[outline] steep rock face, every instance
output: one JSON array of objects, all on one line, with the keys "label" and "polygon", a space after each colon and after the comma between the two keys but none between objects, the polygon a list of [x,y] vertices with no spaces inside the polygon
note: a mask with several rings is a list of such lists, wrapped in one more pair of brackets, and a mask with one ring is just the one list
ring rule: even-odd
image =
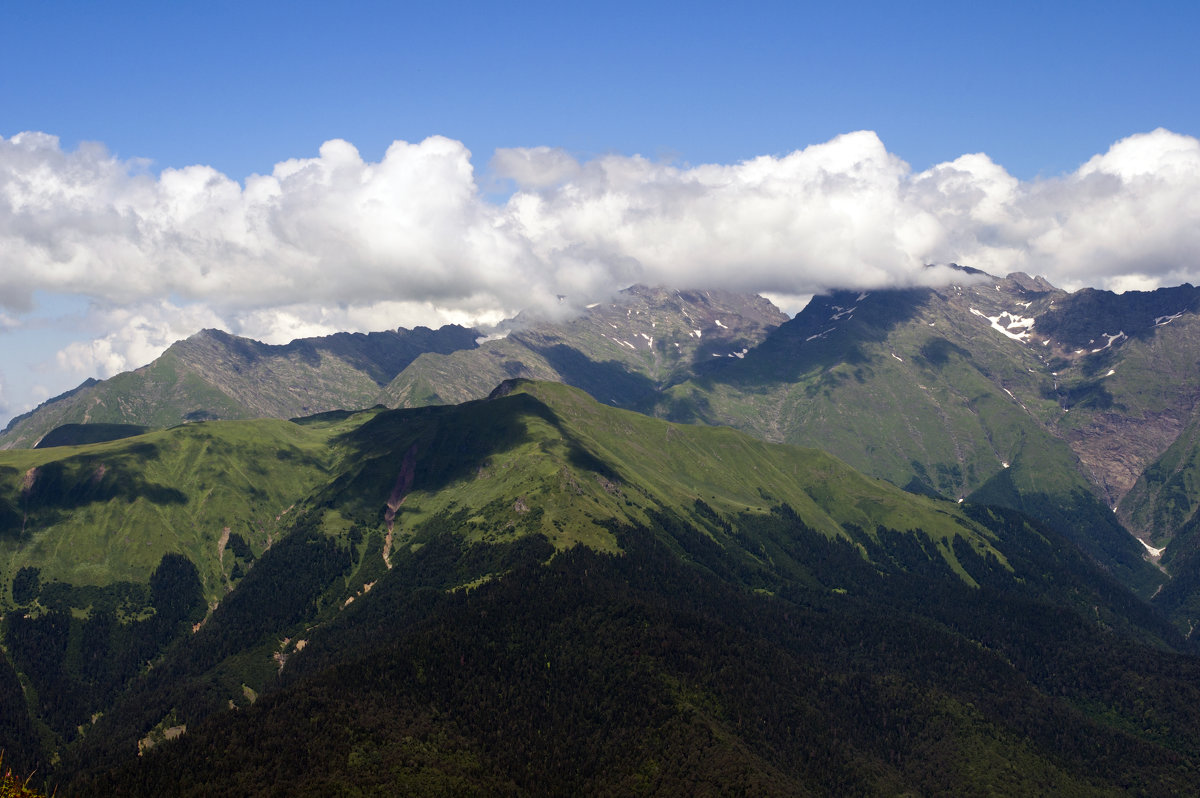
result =
[{"label": "steep rock face", "polygon": [[269,345],[216,330],[205,330],[177,343],[150,364],[99,382],[92,380],[13,421],[0,437],[0,448],[31,447],[50,431],[65,424],[106,423],[164,427],[189,421],[266,417],[285,418],[344,408],[360,408],[375,405],[381,388],[423,352],[447,352],[474,347],[479,332],[452,324],[435,331],[422,327],[364,334],[341,333],[319,338],[300,339],[285,345]]},{"label": "steep rock face", "polygon": [[556,381],[582,388],[604,403],[629,407],[644,404],[662,389],[709,370],[718,360],[741,358],[775,328],[787,321],[787,316],[762,297],[719,291],[678,291],[660,287],[633,286],[611,302],[594,305],[582,316],[562,322],[537,322],[517,317],[515,330],[502,339],[483,343],[477,350],[422,355],[384,390],[383,401],[391,407],[460,402],[485,397],[503,380],[515,377]]},{"label": "steep rock face", "polygon": [[1056,357],[1050,365],[1058,384],[1057,398],[1072,413],[1057,420],[1056,431],[1069,441],[1111,507],[1121,502],[1148,466],[1167,451],[1191,420],[1200,396],[1200,374],[1195,366],[1200,359],[1200,290],[1188,285],[1149,292],[1129,292],[1120,295],[1086,289],[1064,297],[1038,319],[1035,331],[1047,338]]}]

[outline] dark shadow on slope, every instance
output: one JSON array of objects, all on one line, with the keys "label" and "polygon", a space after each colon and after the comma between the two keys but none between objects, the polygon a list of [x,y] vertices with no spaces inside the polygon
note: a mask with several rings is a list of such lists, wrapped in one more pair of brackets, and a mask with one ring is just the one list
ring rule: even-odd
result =
[{"label": "dark shadow on slope", "polygon": [[1132,338],[1153,336],[1159,325],[1178,313],[1200,313],[1200,288],[1185,284],[1180,286],[1159,289],[1147,292],[1129,291],[1122,294],[1087,288],[1065,297],[1052,308],[1038,317],[1035,327],[1036,332],[1073,348],[1092,349],[1104,346],[1108,341],[1101,336],[1123,333]]},{"label": "dark shadow on slope", "polygon": [[[528,422],[535,418],[553,427],[558,432],[570,463],[613,479],[613,472],[566,430],[556,413],[538,398],[526,393],[514,393],[452,406],[436,406],[390,411],[379,415],[337,439],[337,444],[347,449],[346,461],[356,464],[339,477],[322,493],[321,501],[364,523],[378,523],[386,502],[395,489],[405,455],[415,446],[415,470],[410,490],[436,492],[456,481],[473,477],[486,467],[492,456],[512,449],[530,440]],[[505,385],[520,383],[508,380]]]},{"label": "dark shadow on slope", "polygon": [[1039,523],[1054,529],[1085,551],[1097,553],[1111,568],[1114,576],[1143,596],[1149,596],[1162,581],[1162,574],[1145,560],[1143,547],[1116,519],[1114,514],[1093,495],[1080,488],[1068,496],[1029,492],[1021,493],[1013,483],[1011,469],[1003,469],[966,498],[973,503],[1017,510]]},{"label": "dark shadow on slope", "polygon": [[732,384],[745,391],[764,383],[796,382],[802,375],[843,364],[860,365],[869,362],[863,346],[886,340],[892,329],[914,317],[933,293],[931,289],[916,288],[870,292],[862,298],[860,292],[842,291],[816,297],[794,318],[771,332],[763,342],[740,359],[732,359],[724,366],[713,370],[706,378],[714,382]]},{"label": "dark shadow on slope", "polygon": [[619,361],[594,361],[578,349],[562,344],[540,346],[523,342],[532,351],[544,358],[560,375],[564,383],[584,390],[598,401],[619,406],[629,406],[634,405],[655,394],[657,386],[647,377],[632,371]]},{"label": "dark shadow on slope", "polygon": [[7,480],[7,495],[0,495],[0,537],[9,536],[54,523],[72,511],[90,504],[120,499],[130,503],[142,498],[156,505],[185,504],[188,497],[176,488],[150,481],[141,473],[145,462],[160,457],[157,445],[142,442],[134,444],[121,451],[100,455],[88,453],[50,462],[37,467],[17,481]]},{"label": "dark shadow on slope", "polygon": [[449,354],[459,350],[476,348],[476,340],[480,333],[476,330],[454,325],[447,325],[435,330],[425,327],[366,333],[337,333],[329,336],[298,339],[287,344],[272,345],[232,335],[221,330],[206,330],[201,333],[234,358],[233,369],[239,373],[264,361],[283,361],[291,357],[299,358],[307,367],[318,369],[326,355],[340,360],[365,373],[381,387],[385,386],[420,355],[427,352]]},{"label": "dark shadow on slope", "polygon": [[310,339],[314,350],[330,353],[366,373],[381,387],[386,386],[421,354],[428,353],[447,355],[457,351],[477,348],[476,340],[480,335],[479,330],[453,325],[447,325],[435,330],[420,325],[414,329],[365,333],[338,333],[324,338]]},{"label": "dark shadow on slope", "polygon": [[965,360],[971,360],[972,356],[970,352],[944,338],[938,337],[932,337],[923,344],[920,350],[920,356],[932,367],[939,370],[948,364],[952,355],[956,355]]},{"label": "dark shadow on slope", "polygon": [[47,433],[33,448],[38,449],[99,443],[133,437],[150,431],[149,427],[127,424],[88,423],[73,423],[60,426]]}]

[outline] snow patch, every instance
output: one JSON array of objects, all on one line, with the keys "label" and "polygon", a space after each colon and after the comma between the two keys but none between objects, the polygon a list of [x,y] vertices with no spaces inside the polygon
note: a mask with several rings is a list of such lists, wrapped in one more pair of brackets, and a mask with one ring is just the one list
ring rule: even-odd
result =
[{"label": "snow patch", "polygon": [[695,329],[691,331],[694,336],[698,339],[702,338],[702,333],[700,329]]},{"label": "snow patch", "polygon": [[870,294],[866,292],[861,292],[857,297],[855,301],[860,302],[867,298]]},{"label": "snow patch", "polygon": [[1103,376],[1108,377],[1106,376],[1111,376],[1115,374],[1115,369],[1111,369]]},{"label": "snow patch", "polygon": [[1097,353],[1109,348],[1114,345],[1114,343],[1127,337],[1123,330],[1114,335],[1104,333],[1101,334],[1108,339],[1107,343],[1103,346],[1092,350],[1092,353]]},{"label": "snow patch", "polygon": [[1155,326],[1163,326],[1182,316],[1184,312],[1181,311],[1173,315],[1158,317],[1155,320]]},{"label": "snow patch", "polygon": [[716,326],[717,326],[723,329],[729,329],[722,322],[719,318],[715,322]]},{"label": "snow patch", "polygon": [[891,353],[891,356],[895,359],[900,362],[904,362],[903,359],[894,353]]},{"label": "snow patch", "polygon": [[1001,464],[1004,469],[1009,469],[1010,465],[1008,461],[1001,461]]},{"label": "snow patch", "polygon": [[849,317],[857,308],[857,304],[856,306],[846,309],[840,306],[831,306],[832,310],[838,311],[830,317],[830,321],[837,321],[844,317]]},{"label": "snow patch", "polygon": [[[1138,540],[1152,557],[1156,558],[1160,557],[1165,548],[1156,548],[1151,546],[1147,543],[1139,538]],[[1117,510],[1114,507],[1114,512]]]},{"label": "snow patch", "polygon": [[593,304],[585,305],[586,309],[594,309],[594,308],[599,306],[600,303],[591,303]]},{"label": "snow patch", "polygon": [[623,340],[619,340],[619,343],[623,344],[631,349],[636,350],[635,346],[627,341]]},{"label": "snow patch", "polygon": [[1018,405],[1018,406],[1027,411],[1027,409],[1013,393],[1012,391],[1006,388],[1001,388],[1015,401]]},{"label": "snow patch", "polygon": [[[996,317],[991,317],[971,306],[970,312],[989,321],[992,328],[1014,340],[1025,341],[1029,335],[1029,329],[1035,324],[1035,319],[1022,317],[1008,311],[1004,311]],[[1015,327],[1019,332],[1012,332]]]}]

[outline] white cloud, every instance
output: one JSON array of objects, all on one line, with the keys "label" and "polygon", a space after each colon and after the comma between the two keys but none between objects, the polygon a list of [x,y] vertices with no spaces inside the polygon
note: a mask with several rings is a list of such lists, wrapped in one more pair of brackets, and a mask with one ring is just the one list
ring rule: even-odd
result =
[{"label": "white cloud", "polygon": [[982,155],[967,156],[914,176],[909,190],[913,201],[938,219],[942,232],[941,244],[931,251],[934,260],[954,260],[997,273],[1019,270],[1045,274],[1051,281],[1069,288],[1085,285],[1114,288],[1130,285],[1149,287],[1198,280],[1200,263],[1195,254],[1200,248],[1200,140],[1160,129],[1126,138],[1064,177],[1021,184]]},{"label": "white cloud", "polygon": [[955,261],[997,273],[1024,269],[1066,286],[1145,287],[1200,279],[1200,146],[1198,140],[1161,129],[1123,139],[1064,177],[1022,183],[983,154],[969,154],[916,174],[871,131],[854,132],[791,153],[732,164],[678,165],[614,154],[582,162],[560,150],[544,147],[497,150],[491,170],[517,187],[509,198],[493,202],[480,188],[466,147],[443,137],[393,144],[379,162],[365,161],[352,144],[337,139],[324,143],[315,157],[289,160],[240,184],[206,165],[149,173],[144,162],[119,160],[97,144],[65,152],[55,137],[31,132],[0,140],[0,328],[15,329],[32,307],[35,291],[86,298],[96,340],[63,348],[56,365],[75,376],[107,375],[148,362],[172,341],[208,325],[273,342],[339,330],[492,321],[531,306],[563,314],[636,281],[757,291],[798,298],[833,287],[868,289],[946,278],[923,265]]},{"label": "white cloud", "polygon": [[527,148],[502,148],[495,151],[490,163],[491,171],[499,177],[513,180],[521,187],[542,188],[560,184],[577,175],[580,170],[580,164],[564,151],[546,146]]},{"label": "white cloud", "polygon": [[222,320],[210,310],[198,305],[179,307],[167,301],[145,303],[127,308],[93,311],[90,326],[111,331],[93,341],[72,343],[57,353],[56,362],[57,368],[77,382],[90,376],[105,378],[144,365],[155,358],[171,344],[204,328],[222,326]]}]

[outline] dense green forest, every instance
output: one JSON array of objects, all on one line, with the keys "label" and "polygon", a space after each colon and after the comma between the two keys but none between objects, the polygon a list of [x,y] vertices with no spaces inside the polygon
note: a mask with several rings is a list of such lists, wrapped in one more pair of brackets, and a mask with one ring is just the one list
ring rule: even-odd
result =
[{"label": "dense green forest", "polygon": [[[980,587],[964,585],[910,533],[884,533],[869,562],[856,547],[871,538],[832,540],[807,528],[789,507],[779,504],[768,517],[717,518],[737,534],[772,543],[772,566],[730,553],[687,525],[615,529],[624,554],[610,555],[579,547],[558,554],[541,538],[499,546],[466,546],[447,535],[403,559],[372,591],[372,601],[350,607],[287,663],[271,691],[234,712],[214,712],[179,739],[135,759],[105,754],[109,736],[88,737],[71,766],[80,769],[70,788],[86,794],[537,794],[726,793],[732,785],[748,794],[1164,794],[1184,792],[1195,777],[1200,739],[1200,660],[1168,650],[1171,628],[1081,557],[1028,592],[994,561],[968,560]],[[229,644],[214,638],[191,640],[177,667],[199,679],[207,652],[225,652]],[[469,574],[500,565],[505,575],[468,590],[444,590]],[[235,629],[255,608],[230,609],[223,638],[246,640],[255,633]],[[1061,600],[1091,583],[1112,592],[1086,596],[1087,611],[1065,608]],[[1045,545],[1062,543],[1007,513],[999,519]],[[1104,620],[1131,616],[1137,624],[1122,632]],[[319,581],[322,567],[310,557],[310,574]]]}]

